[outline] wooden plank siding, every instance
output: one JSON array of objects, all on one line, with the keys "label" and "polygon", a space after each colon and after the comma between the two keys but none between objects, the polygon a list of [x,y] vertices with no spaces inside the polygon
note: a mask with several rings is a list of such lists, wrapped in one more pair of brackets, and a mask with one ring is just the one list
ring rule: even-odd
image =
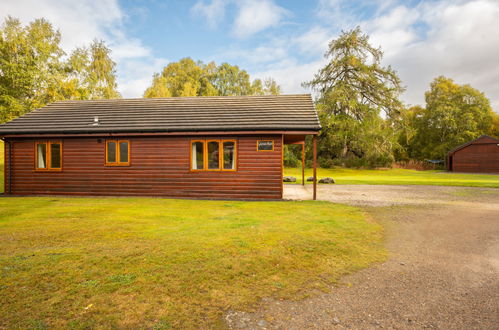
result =
[{"label": "wooden plank siding", "polygon": [[452,170],[456,172],[483,173],[499,173],[499,146],[495,143],[490,143],[486,144],[472,144],[456,152],[452,156]]},{"label": "wooden plank siding", "polygon": [[[282,134],[249,136],[237,134],[233,136],[198,136],[192,137],[180,136],[124,137],[114,136],[112,140],[121,139],[130,140],[130,166],[105,166],[105,137],[88,137],[58,138],[63,144],[62,172],[35,172],[34,167],[34,146],[37,139],[29,138],[8,139],[12,144],[13,169],[12,174],[12,194],[23,195],[55,195],[59,194],[72,195],[161,196],[183,198],[260,199],[282,199]],[[237,143],[237,171],[190,171],[189,157],[190,151],[190,143],[191,139],[235,139]],[[274,140],[274,152],[256,152],[256,141],[261,139]],[[8,169],[8,150],[5,151],[6,169]],[[9,180],[5,180],[6,192]]]}]

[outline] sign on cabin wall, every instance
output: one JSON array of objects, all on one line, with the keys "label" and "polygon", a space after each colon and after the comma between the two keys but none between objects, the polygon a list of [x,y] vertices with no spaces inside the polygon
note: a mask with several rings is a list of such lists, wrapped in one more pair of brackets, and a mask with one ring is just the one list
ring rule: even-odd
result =
[{"label": "sign on cabin wall", "polygon": [[273,151],[274,149],[274,141],[272,140],[258,140],[257,143],[257,151]]}]

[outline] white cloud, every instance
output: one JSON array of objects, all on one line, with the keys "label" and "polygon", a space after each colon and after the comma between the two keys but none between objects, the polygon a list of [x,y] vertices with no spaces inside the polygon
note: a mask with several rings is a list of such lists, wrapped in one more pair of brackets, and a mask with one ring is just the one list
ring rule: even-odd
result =
[{"label": "white cloud", "polygon": [[[122,83],[118,87],[123,96],[128,97],[142,96],[142,82],[146,76],[151,79],[152,72],[145,70],[132,75],[130,71],[133,67],[127,61],[132,61],[137,66],[145,66],[156,61],[149,48],[144,46],[140,40],[127,35],[124,28],[124,22],[127,18],[121,9],[117,0],[88,0],[84,1],[62,0],[25,0],[23,1],[0,1],[0,19],[5,19],[9,15],[20,19],[22,23],[26,24],[38,18],[45,18],[52,23],[54,28],[61,31],[61,45],[65,52],[69,53],[76,47],[87,45],[94,39],[103,40],[112,50],[111,57],[117,62],[118,70],[118,81]],[[126,87],[136,85],[137,89]],[[126,83],[122,77],[127,77]]]},{"label": "white cloud", "polygon": [[94,38],[104,39],[118,29],[124,17],[116,0],[100,0],[78,1],[64,0],[60,1],[52,0],[26,0],[24,1],[4,1],[0,2],[0,12],[4,13],[3,18],[8,15],[18,18],[25,24],[37,18],[45,18],[52,23],[54,27],[61,30],[62,34],[62,47],[67,50],[90,43]]},{"label": "white cloud", "polygon": [[153,74],[157,72],[166,65],[168,64],[169,60],[161,58],[154,58],[149,61],[145,61],[141,59],[131,59],[122,63],[119,68],[121,73],[118,78],[118,84],[121,92],[124,97],[142,97],[143,93],[151,84]]},{"label": "white cloud", "polygon": [[247,69],[250,66],[263,66],[269,63],[273,63],[277,61],[285,59],[289,56],[287,47],[283,45],[265,44],[252,49],[233,49],[225,50],[215,56],[211,60],[221,59],[224,61],[244,63],[243,69]]},{"label": "white cloud", "polygon": [[215,28],[223,18],[225,14],[225,8],[227,4],[227,0],[213,0],[209,3],[207,3],[203,0],[199,0],[191,9],[191,13],[195,15],[203,16],[206,20],[208,24],[211,28]]},{"label": "white cloud", "polygon": [[244,0],[239,3],[239,11],[235,20],[233,34],[239,38],[245,38],[271,27],[277,26],[288,13],[286,9],[278,6],[269,0]]},{"label": "white cloud", "polygon": [[[408,104],[424,104],[424,92],[428,90],[431,81],[441,74],[454,79],[459,84],[469,84],[485,93],[490,100],[495,111],[499,111],[499,22],[499,1],[491,0],[467,0],[422,2],[412,7],[403,6],[404,1],[391,1],[391,7],[380,0],[370,0],[362,3],[363,7],[370,6],[373,16],[361,19],[351,2],[343,0],[322,0],[318,6],[317,17],[325,18],[307,31],[288,40],[287,57],[277,56],[253,74],[261,77],[272,76],[281,84],[285,93],[303,92],[307,90],[299,85],[310,79],[325,63],[318,58],[325,53],[329,41],[337,37],[341,29],[347,30],[358,25],[370,35],[371,45],[381,47],[385,55],[383,62],[397,70],[407,90],[401,97]],[[307,63],[297,60],[301,55],[308,55],[316,53],[316,58]],[[331,17],[337,17],[346,25],[329,24]]]},{"label": "white cloud", "polygon": [[302,53],[313,54],[323,54],[327,48],[328,44],[331,40],[332,33],[327,29],[323,27],[315,26],[301,35],[296,38],[295,41],[299,48]]},{"label": "white cloud", "polygon": [[[499,70],[497,56],[499,52],[499,2],[488,0],[478,0],[476,1],[436,2],[419,6],[412,9],[406,9],[405,17],[412,23],[383,28],[376,27],[368,32],[372,33],[373,39],[380,43],[386,54],[385,63],[390,64],[399,71],[401,78],[408,88],[403,98],[410,104],[424,104],[424,93],[429,87],[430,82],[439,75],[444,75],[454,79],[461,84],[469,83],[474,87],[484,92],[491,99],[494,109],[499,112]],[[428,27],[426,31],[418,34],[417,30],[418,24],[424,24]],[[418,19],[411,21],[410,17]]]},{"label": "white cloud", "polygon": [[277,63],[267,70],[253,73],[252,77],[263,79],[270,77],[272,77],[281,87],[283,94],[300,93],[309,93],[310,90],[301,86],[302,82],[310,81],[318,70],[325,65],[325,60],[322,59],[308,63],[301,64],[291,59],[287,59]]}]

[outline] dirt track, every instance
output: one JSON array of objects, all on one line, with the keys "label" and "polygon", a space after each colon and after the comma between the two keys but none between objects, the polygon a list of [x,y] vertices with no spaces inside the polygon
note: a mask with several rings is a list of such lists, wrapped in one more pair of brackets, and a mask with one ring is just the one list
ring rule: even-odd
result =
[{"label": "dirt track", "polygon": [[362,206],[376,219],[384,223],[387,229],[387,247],[390,253],[389,261],[346,277],[326,295],[322,293],[298,302],[269,300],[263,301],[260,309],[256,313],[230,312],[225,318],[231,328],[278,329],[379,328],[412,328],[499,329],[499,189],[413,186],[326,186],[319,191],[319,198]]}]

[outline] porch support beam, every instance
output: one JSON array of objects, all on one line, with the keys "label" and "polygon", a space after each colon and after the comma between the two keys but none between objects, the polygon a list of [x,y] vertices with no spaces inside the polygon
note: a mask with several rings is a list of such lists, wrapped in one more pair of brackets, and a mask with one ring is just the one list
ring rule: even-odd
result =
[{"label": "porch support beam", "polygon": [[302,146],[302,184],[304,187],[305,183],[305,143],[303,143]]},{"label": "porch support beam", "polygon": [[315,135],[313,135],[313,200],[316,200],[317,198],[317,136]]}]

